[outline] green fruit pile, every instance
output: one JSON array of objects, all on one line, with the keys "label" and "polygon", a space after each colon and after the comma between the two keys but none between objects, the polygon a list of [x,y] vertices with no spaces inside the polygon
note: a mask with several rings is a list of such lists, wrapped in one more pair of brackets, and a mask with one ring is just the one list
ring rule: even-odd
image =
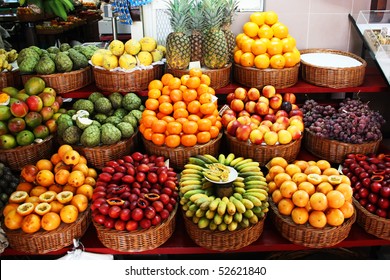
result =
[{"label": "green fruit pile", "polygon": [[57,134],[66,144],[75,145],[81,144],[86,147],[95,147],[101,145],[112,145],[124,139],[129,138],[136,132],[144,107],[139,97],[134,93],[128,93],[124,95],[116,92],[106,96],[99,92],[94,92],[86,99],[79,99],[73,104],[72,108],[60,116],[57,120],[58,129]]},{"label": "green fruit pile", "polygon": [[[179,183],[180,203],[184,212],[186,217],[191,219],[201,229],[205,229],[223,231],[227,230],[232,231],[248,227],[257,223],[263,219],[268,211],[268,189],[265,177],[260,169],[259,164],[251,159],[246,159],[242,157],[236,157],[232,152],[227,156],[220,154],[217,158],[211,155],[197,155],[189,158],[189,162],[185,165],[181,175]],[[226,182],[226,177],[222,175],[224,171],[231,168],[235,169],[238,175],[231,183]],[[222,185],[213,183],[218,179]]]},{"label": "green fruit pile", "polygon": [[12,173],[11,169],[7,166],[4,164],[0,162],[0,209],[7,204],[10,195],[14,192],[16,188],[19,183],[19,177]]}]

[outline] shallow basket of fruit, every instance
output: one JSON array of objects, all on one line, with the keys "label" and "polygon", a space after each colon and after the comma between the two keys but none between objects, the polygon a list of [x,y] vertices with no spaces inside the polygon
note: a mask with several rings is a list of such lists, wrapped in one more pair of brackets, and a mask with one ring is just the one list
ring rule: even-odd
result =
[{"label": "shallow basket of fruit", "polygon": [[177,202],[178,193],[177,188],[177,174],[173,169],[165,166],[165,157],[134,152],[119,159],[107,162],[98,178],[93,196],[92,209],[93,222],[96,228],[100,241],[107,247],[118,251],[129,252],[137,252],[155,249],[167,241],[174,231],[176,222]]},{"label": "shallow basket of fruit", "polygon": [[268,207],[268,188],[258,163],[250,158],[238,157],[231,153],[226,156],[222,153],[216,157],[206,154],[190,157],[181,174],[179,184],[180,201],[186,229],[192,240],[200,246],[212,250],[220,251],[235,250],[245,247],[257,240],[262,233]]},{"label": "shallow basket of fruit", "polygon": [[238,64],[234,64],[233,75],[236,82],[247,87],[261,88],[267,85],[271,84],[277,89],[281,89],[290,87],[296,84],[298,80],[298,77],[300,64],[297,64],[292,67],[277,69],[268,68],[266,69],[260,69],[252,67],[245,67]]},{"label": "shallow basket of fruit", "polygon": [[249,141],[245,142],[242,141],[233,136],[232,136],[225,132],[224,135],[226,137],[228,146],[230,152],[241,155],[244,157],[252,158],[257,161],[262,165],[264,165],[268,162],[274,157],[279,156],[285,158],[289,162],[294,161],[297,157],[299,153],[303,136],[293,141],[288,144],[278,145],[263,145],[253,144]]},{"label": "shallow basket of fruit", "polygon": [[38,76],[43,79],[48,87],[52,87],[59,95],[65,93],[77,90],[86,86],[93,82],[93,76],[91,66],[84,67],[85,68],[64,73],[51,74],[47,75],[41,75],[35,74],[33,75],[29,74],[25,74],[21,75],[22,81],[24,85],[27,81],[27,80],[34,76]]},{"label": "shallow basket of fruit", "polygon": [[165,146],[160,146],[155,144],[151,141],[146,139],[142,136],[143,145],[145,149],[148,154],[153,154],[160,155],[166,157],[169,161],[170,165],[178,170],[182,170],[189,157],[199,154],[207,154],[216,155],[218,154],[222,138],[222,133],[220,133],[216,138],[211,140],[207,143],[203,144],[197,144],[190,147],[180,146],[172,148]]},{"label": "shallow basket of fruit", "polygon": [[15,148],[11,149],[1,150],[0,157],[0,161],[6,164],[13,170],[19,170],[25,165],[37,162],[40,159],[46,158],[50,158],[52,149],[54,146],[54,139],[52,135],[50,135],[40,142],[34,143],[24,146],[19,146]]},{"label": "shallow basket of fruit", "polygon": [[95,67],[93,69],[93,73],[96,85],[100,89],[104,91],[115,92],[128,92],[132,91],[136,92],[148,89],[149,82],[156,79],[160,79],[163,74],[164,70],[164,64],[155,64],[151,68],[143,69],[137,69],[133,71],[129,72],[119,71],[111,71]]},{"label": "shallow basket of fruit", "polygon": [[367,64],[365,60],[358,56],[351,53],[328,49],[307,49],[305,50],[301,50],[301,72],[303,80],[315,85],[333,88],[341,88],[358,86],[362,84],[364,80],[365,70]]},{"label": "shallow basket of fruit", "polygon": [[[230,83],[230,77],[231,73],[232,65],[230,62],[228,65],[222,68],[218,69],[214,69],[202,68],[202,73],[208,75],[210,78],[211,82],[209,86],[215,89],[219,89],[226,86]],[[166,72],[171,74],[176,77],[180,77],[186,74],[190,74],[188,69],[183,70],[179,69],[172,69],[167,67]]]}]

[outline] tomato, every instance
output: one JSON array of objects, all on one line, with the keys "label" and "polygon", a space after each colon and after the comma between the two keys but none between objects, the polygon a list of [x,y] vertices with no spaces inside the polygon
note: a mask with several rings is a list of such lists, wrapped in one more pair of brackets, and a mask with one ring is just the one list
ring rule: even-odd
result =
[{"label": "tomato", "polygon": [[164,208],[164,204],[159,200],[155,201],[153,201],[152,205],[155,209],[157,212],[161,212]]},{"label": "tomato", "polygon": [[139,152],[135,152],[130,156],[134,159],[133,160],[137,161],[141,161],[144,157],[145,156],[141,153]]},{"label": "tomato", "polygon": [[112,181],[117,182],[121,180],[125,175],[125,173],[121,172],[117,172],[113,174]]},{"label": "tomato", "polygon": [[117,161],[111,160],[107,162],[106,163],[106,167],[111,167],[113,168],[120,165],[119,164]]},{"label": "tomato", "polygon": [[126,222],[126,221],[130,220],[131,216],[131,210],[126,208],[127,209],[122,209],[120,213],[119,217],[121,220]]},{"label": "tomato", "polygon": [[112,177],[112,175],[110,173],[104,172],[100,174],[99,173],[98,180],[100,180],[107,183],[111,181]]},{"label": "tomato", "polygon": [[100,214],[98,214],[93,217],[95,218],[93,218],[95,222],[101,225],[104,225],[106,217],[107,216]]},{"label": "tomato", "polygon": [[107,166],[102,168],[102,172],[106,172],[107,173],[112,174],[116,171],[115,170],[113,167]]},{"label": "tomato", "polygon": [[164,172],[160,172],[158,176],[159,183],[162,184],[167,180],[168,176],[167,172],[163,171]]},{"label": "tomato", "polygon": [[106,217],[105,220],[104,225],[105,227],[110,229],[114,228],[115,224],[115,220],[109,217]]},{"label": "tomato", "polygon": [[123,183],[130,184],[134,182],[135,180],[134,176],[130,175],[124,175],[121,179]]},{"label": "tomato", "polygon": [[175,190],[176,188],[176,184],[175,182],[171,180],[167,180],[166,182],[165,180],[164,187],[168,188],[172,190]]},{"label": "tomato", "polygon": [[140,208],[136,208],[132,210],[131,214],[131,218],[135,221],[141,221],[143,219],[144,213],[142,209]]},{"label": "tomato", "polygon": [[121,231],[125,230],[126,222],[122,220],[116,220],[114,226],[115,229],[119,231]]},{"label": "tomato", "polygon": [[149,181],[151,184],[159,182],[158,181],[158,175],[155,173],[149,172],[147,176],[148,183]]},{"label": "tomato", "polygon": [[162,219],[160,215],[156,214],[151,220],[152,225],[156,226],[157,225],[161,223]]},{"label": "tomato", "polygon": [[138,172],[136,175],[136,180],[141,183],[146,179],[146,177],[145,173],[141,172]]},{"label": "tomato", "polygon": [[133,231],[138,229],[138,222],[133,220],[129,220],[126,224],[126,230],[129,231]]},{"label": "tomato", "polygon": [[108,215],[113,219],[117,219],[119,217],[122,210],[118,205],[114,205],[112,206],[111,206],[108,212]]},{"label": "tomato", "polygon": [[139,224],[142,229],[146,229],[150,228],[152,224],[150,220],[148,219],[142,219]]},{"label": "tomato", "polygon": [[127,163],[134,163],[134,161],[132,157],[133,156],[127,155],[125,156],[123,156],[122,159]]}]

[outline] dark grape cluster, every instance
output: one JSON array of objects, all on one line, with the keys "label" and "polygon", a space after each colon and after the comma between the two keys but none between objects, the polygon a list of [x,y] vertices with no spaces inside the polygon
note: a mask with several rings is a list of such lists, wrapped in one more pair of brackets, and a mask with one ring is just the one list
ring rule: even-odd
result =
[{"label": "dark grape cluster", "polygon": [[321,105],[313,99],[307,99],[301,109],[304,114],[304,126],[317,135],[317,136],[340,141],[348,143],[359,144],[366,142],[375,141],[381,138],[382,134],[380,128],[385,122],[384,118],[377,112],[370,109],[367,103],[363,103],[361,100],[348,98],[340,103],[337,109],[330,105]]},{"label": "dark grape cluster", "polygon": [[8,201],[8,199],[11,193],[14,192],[19,182],[19,177],[14,174],[9,167],[4,164],[0,162],[0,210]]}]

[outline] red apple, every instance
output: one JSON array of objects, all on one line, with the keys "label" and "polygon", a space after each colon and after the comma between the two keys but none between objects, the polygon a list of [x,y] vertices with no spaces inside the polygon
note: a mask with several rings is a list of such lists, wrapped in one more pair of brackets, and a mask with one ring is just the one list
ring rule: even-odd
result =
[{"label": "red apple", "polygon": [[259,100],[260,96],[260,91],[256,88],[250,88],[247,93],[248,99],[251,101],[255,101],[257,102]]},{"label": "red apple", "polygon": [[235,99],[239,99],[243,101],[247,98],[247,92],[245,88],[239,87],[235,89],[234,93]]},{"label": "red apple", "polygon": [[21,118],[25,116],[26,116],[29,111],[29,108],[27,104],[23,101],[18,100],[14,102],[13,102],[10,107],[11,114],[16,117],[20,117]]},{"label": "red apple", "polygon": [[259,125],[257,129],[260,130],[263,134],[264,136],[265,132],[271,131],[270,130],[270,128],[268,126],[264,125]]},{"label": "red apple", "polygon": [[292,109],[289,113],[289,117],[297,116],[301,116],[302,119],[303,117],[303,112],[299,109]]},{"label": "red apple", "polygon": [[275,114],[275,115],[277,118],[281,116],[285,117],[289,117],[289,114],[284,110],[278,110]]},{"label": "red apple", "polygon": [[43,106],[46,106],[50,107],[55,101],[55,96],[47,92],[42,92],[42,93],[38,95],[42,100],[43,104]]},{"label": "red apple", "polygon": [[251,123],[251,118],[248,116],[241,116],[237,118],[237,121],[241,123],[239,124],[248,125]]},{"label": "red apple", "polygon": [[267,85],[263,87],[262,91],[262,95],[263,95],[268,98],[270,99],[271,97],[275,96],[276,92],[276,90],[274,86],[270,85]]},{"label": "red apple", "polygon": [[232,100],[230,104],[230,108],[234,111],[238,113],[239,112],[243,110],[245,106],[243,100],[235,98],[235,99]]},{"label": "red apple", "polygon": [[54,114],[54,112],[52,108],[50,107],[43,107],[40,111],[41,116],[42,114],[43,120],[44,121],[46,121],[52,118]]},{"label": "red apple", "polygon": [[225,127],[227,127],[228,123],[229,123],[234,120],[236,120],[236,117],[234,115],[227,113],[226,115],[226,113],[222,115],[221,120],[221,124]]},{"label": "red apple", "polygon": [[279,98],[281,97],[274,95],[276,96],[271,97],[270,100],[269,104],[270,108],[275,109],[273,110],[277,110],[280,109],[283,101],[282,102],[282,98]]},{"label": "red apple", "polygon": [[226,128],[227,133],[231,135],[232,136],[236,136],[236,132],[237,128],[242,124],[236,120],[234,120],[230,122],[229,123]]},{"label": "red apple", "polygon": [[26,104],[27,104],[30,111],[39,112],[41,111],[43,107],[43,103],[42,99],[39,96],[35,95],[31,95],[33,96],[29,96],[26,100]]},{"label": "red apple", "polygon": [[226,100],[227,104],[230,104],[231,102],[235,97],[235,96],[234,92],[229,93],[226,97]]},{"label": "red apple", "polygon": [[273,123],[275,122],[277,118],[276,119],[276,115],[272,114],[266,114],[263,118],[263,120],[268,120],[272,122]]},{"label": "red apple", "polygon": [[291,103],[291,104],[295,104],[296,102],[296,97],[294,93],[285,93],[283,96],[283,101],[287,101]]},{"label": "red apple", "polygon": [[262,143],[263,141],[263,132],[262,132],[258,129],[253,129],[250,134],[249,138],[252,144],[256,144],[257,145]]},{"label": "red apple", "polygon": [[251,114],[255,113],[255,110],[256,102],[251,100],[245,103],[245,110]]},{"label": "red apple", "polygon": [[267,103],[263,102],[256,102],[255,110],[258,115],[263,116],[269,113],[268,112],[269,107]]},{"label": "red apple", "polygon": [[246,141],[248,140],[250,135],[251,129],[249,125],[241,125],[237,128],[236,133],[236,138],[242,141]]},{"label": "red apple", "polygon": [[292,140],[297,140],[301,137],[302,133],[298,127],[294,125],[292,126],[290,125],[287,129],[287,131],[289,131],[292,137]]},{"label": "red apple", "polygon": [[280,123],[284,125],[286,130],[289,125],[290,121],[288,117],[280,116],[282,117],[278,117],[276,120],[277,123]]},{"label": "red apple", "polygon": [[261,116],[260,116],[256,114],[252,114],[250,118],[251,118],[251,122],[255,123],[259,125],[262,120]]},{"label": "red apple", "polygon": [[260,102],[263,102],[269,105],[269,99],[268,98],[264,96],[259,96],[261,97],[257,100]]},{"label": "red apple", "polygon": [[284,130],[285,129],[285,125],[281,123],[280,123],[277,122],[273,123],[270,129],[271,131],[278,132],[281,130]]},{"label": "red apple", "polygon": [[45,124],[48,128],[50,132],[50,134],[54,134],[57,130],[57,124],[55,120],[54,119],[50,119],[46,121]]},{"label": "red apple", "polygon": [[238,113],[238,117],[243,116],[250,116],[251,114],[249,112],[244,109],[243,111],[242,109],[242,111]]}]

